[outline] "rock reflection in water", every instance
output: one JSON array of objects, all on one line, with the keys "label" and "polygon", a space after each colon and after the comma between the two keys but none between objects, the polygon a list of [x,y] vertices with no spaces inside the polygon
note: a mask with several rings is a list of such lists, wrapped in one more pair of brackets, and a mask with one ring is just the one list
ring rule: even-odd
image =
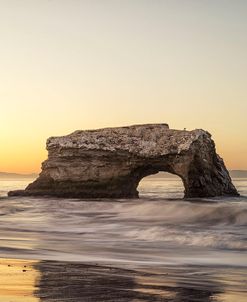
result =
[{"label": "rock reflection in water", "polygon": [[136,301],[168,301],[187,302],[198,301],[202,302],[217,301],[217,295],[221,293],[222,289],[219,284],[209,281],[209,276],[193,277],[190,285],[190,280],[176,283],[179,271],[175,272],[171,269],[167,269],[166,272],[152,272],[138,271],[102,266],[89,265],[73,263],[46,261],[41,261],[34,266],[39,271],[41,276],[36,286],[35,295],[42,301],[74,301],[72,302],[83,301],[91,302],[100,301]]},{"label": "rock reflection in water", "polygon": [[25,260],[5,259],[0,259],[0,302],[7,302],[13,301],[18,302],[52,302],[56,301],[63,302],[97,302],[101,301],[120,302],[162,301],[167,302],[243,302],[247,301],[247,290],[246,285],[247,273],[245,268],[233,268],[193,266],[177,266],[138,268],[138,270],[86,264],[66,262]]}]

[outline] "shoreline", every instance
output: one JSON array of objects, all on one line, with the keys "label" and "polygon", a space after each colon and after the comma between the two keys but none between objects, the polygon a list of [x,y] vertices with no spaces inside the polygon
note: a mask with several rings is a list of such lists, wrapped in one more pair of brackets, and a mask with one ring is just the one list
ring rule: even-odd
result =
[{"label": "shoreline", "polygon": [[88,263],[42,260],[32,260],[0,258],[0,278],[1,282],[0,291],[0,301],[5,302],[16,301],[14,302],[59,301],[85,301],[103,301],[189,301],[220,301],[231,302],[235,301],[242,302],[246,301],[247,297],[246,281],[247,273],[245,268],[226,268],[199,266],[171,266],[149,269],[145,268],[136,270],[133,269],[119,268],[115,266],[101,265]]}]

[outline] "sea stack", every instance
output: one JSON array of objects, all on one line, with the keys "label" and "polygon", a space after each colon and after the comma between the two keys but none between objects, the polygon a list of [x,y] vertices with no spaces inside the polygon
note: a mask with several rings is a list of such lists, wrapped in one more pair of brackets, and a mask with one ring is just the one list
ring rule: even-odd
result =
[{"label": "sea stack", "polygon": [[48,196],[78,198],[138,198],[137,185],[143,177],[163,171],[178,175],[182,179],[185,189],[184,198],[225,196],[237,196],[238,193],[233,184],[223,161],[216,152],[214,142],[208,132],[200,129],[190,131],[169,129],[168,124],[146,124],[123,127],[98,129],[98,130],[75,131],[71,134],[60,137],[52,137],[47,140],[48,159],[42,165],[42,171],[37,179],[24,190],[14,191],[9,192],[9,196]]}]

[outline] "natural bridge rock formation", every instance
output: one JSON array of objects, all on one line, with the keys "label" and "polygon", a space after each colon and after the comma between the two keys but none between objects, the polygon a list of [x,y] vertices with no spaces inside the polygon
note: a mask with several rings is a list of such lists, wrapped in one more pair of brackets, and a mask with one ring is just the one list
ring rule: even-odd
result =
[{"label": "natural bridge rock formation", "polygon": [[61,137],[52,137],[47,140],[48,159],[42,165],[42,171],[39,177],[23,191],[15,191],[9,192],[10,196],[17,195],[50,196],[84,198],[133,198],[138,197],[137,185],[143,177],[163,171],[178,175],[182,179],[185,189],[185,197],[208,197],[224,195],[238,195],[222,159],[216,154],[215,145],[209,133],[203,130],[184,131],[180,130],[171,130],[167,124],[148,124],[134,126],[83,131],[76,131],[69,135]]}]

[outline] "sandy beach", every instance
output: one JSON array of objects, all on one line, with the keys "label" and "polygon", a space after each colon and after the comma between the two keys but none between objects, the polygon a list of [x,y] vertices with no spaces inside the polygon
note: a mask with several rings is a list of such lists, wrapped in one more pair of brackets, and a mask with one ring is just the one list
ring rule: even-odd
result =
[{"label": "sandy beach", "polygon": [[[241,269],[237,273],[236,268],[206,267],[193,266],[181,267],[167,266],[153,271],[145,268],[136,270],[119,268],[110,266],[100,266],[96,264],[87,264],[68,262],[45,261],[6,259],[0,259],[0,301],[4,302],[67,301],[151,301],[207,301],[242,302],[246,301],[247,295],[246,285],[247,275],[246,270]],[[243,276],[239,279],[239,275]]]}]

